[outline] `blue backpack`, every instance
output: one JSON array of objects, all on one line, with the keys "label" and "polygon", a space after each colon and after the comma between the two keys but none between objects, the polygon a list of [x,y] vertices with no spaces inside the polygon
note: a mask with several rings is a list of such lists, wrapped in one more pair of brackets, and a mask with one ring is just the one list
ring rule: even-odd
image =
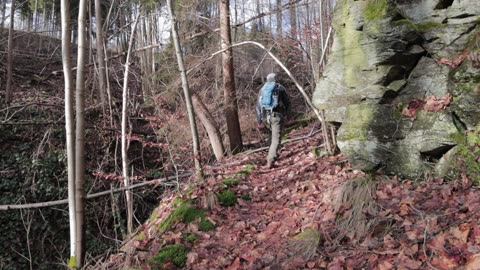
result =
[{"label": "blue backpack", "polygon": [[265,83],[261,90],[260,101],[262,109],[263,110],[271,111],[277,107],[278,105],[278,93],[277,84],[274,82],[269,82]]}]

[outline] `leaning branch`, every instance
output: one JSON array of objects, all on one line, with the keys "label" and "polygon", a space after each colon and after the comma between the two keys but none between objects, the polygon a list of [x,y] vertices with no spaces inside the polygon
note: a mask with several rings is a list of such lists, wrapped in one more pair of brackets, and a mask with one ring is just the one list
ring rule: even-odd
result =
[{"label": "leaning branch", "polygon": [[[320,111],[314,106],[305,90],[295,78],[287,67],[269,50],[263,45],[257,42],[253,41],[244,41],[232,45],[228,48],[218,51],[210,55],[211,56],[205,60],[207,60],[212,58],[216,55],[221,53],[230,48],[245,45],[254,45],[261,48],[263,50],[281,67],[294,83],[298,90],[300,91],[308,105],[310,107],[322,124],[322,131],[324,138],[326,147],[329,154],[333,154],[333,150],[330,142],[327,129],[323,111]],[[191,69],[186,73],[188,73],[193,69]],[[194,67],[195,69],[198,65]]]},{"label": "leaning branch", "polygon": [[[172,182],[168,182],[168,181],[177,179],[177,176],[169,177],[147,181],[129,186],[130,187],[122,187],[108,190],[92,194],[87,195],[85,199],[91,199],[100,197],[105,196],[110,194],[124,191],[128,189],[130,190],[140,188],[149,185],[158,185],[162,184],[164,186],[176,186],[177,184]],[[0,211],[3,211],[17,209],[27,209],[48,207],[66,204],[69,203],[67,199],[45,202],[25,204],[0,205]],[[192,175],[192,173],[184,173],[186,174],[179,175],[178,178],[183,178],[188,177]]]}]

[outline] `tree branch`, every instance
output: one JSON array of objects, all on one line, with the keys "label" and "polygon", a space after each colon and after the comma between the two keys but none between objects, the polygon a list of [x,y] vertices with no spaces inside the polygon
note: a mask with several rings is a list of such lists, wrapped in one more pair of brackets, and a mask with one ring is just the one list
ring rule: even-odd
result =
[{"label": "tree branch", "polygon": [[[108,190],[92,194],[88,194],[85,199],[92,199],[111,194],[112,192],[115,193],[124,191],[128,189],[130,190],[135,189],[149,185],[157,185],[161,184],[165,186],[175,186],[177,185],[166,181],[177,179],[177,176],[169,177],[147,181],[129,186],[130,187],[122,187]],[[0,211],[3,211],[17,209],[27,209],[48,207],[66,204],[69,203],[67,199],[45,202],[36,203],[22,204],[4,205],[0,205]],[[192,175],[192,173],[184,173],[186,174],[179,175],[178,178],[183,178],[188,177]]]}]

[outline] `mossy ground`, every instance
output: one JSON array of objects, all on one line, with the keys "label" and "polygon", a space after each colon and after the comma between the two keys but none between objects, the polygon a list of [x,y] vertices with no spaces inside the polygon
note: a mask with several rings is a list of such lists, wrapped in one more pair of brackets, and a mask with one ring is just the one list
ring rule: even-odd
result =
[{"label": "mossy ground", "polygon": [[226,178],[222,180],[223,184],[227,185],[225,186],[230,186],[237,185],[239,182],[240,181],[236,178]]},{"label": "mossy ground", "polygon": [[237,202],[237,197],[235,193],[229,189],[224,189],[217,195],[219,200],[220,204],[224,206],[232,206],[236,204]]},{"label": "mossy ground", "polygon": [[149,263],[152,269],[162,269],[163,264],[168,261],[170,261],[176,266],[181,268],[185,266],[187,258],[187,254],[188,250],[184,245],[178,244],[173,245],[167,245],[160,250],[156,256],[150,259]]},{"label": "mossy ground", "polygon": [[185,201],[179,205],[176,209],[172,211],[168,217],[160,223],[159,228],[161,231],[168,229],[174,222],[181,221],[188,223],[192,222],[198,219],[204,219],[205,215],[204,210],[196,207],[192,206],[190,201]]}]

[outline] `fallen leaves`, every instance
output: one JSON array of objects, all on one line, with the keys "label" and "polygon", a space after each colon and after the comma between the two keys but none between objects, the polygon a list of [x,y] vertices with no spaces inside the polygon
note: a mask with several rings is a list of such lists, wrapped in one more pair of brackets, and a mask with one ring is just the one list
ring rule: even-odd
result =
[{"label": "fallen leaves", "polygon": [[[336,219],[344,218],[351,205],[338,210],[335,205],[340,194],[339,189],[346,180],[362,173],[350,169],[348,162],[341,168],[337,162],[343,160],[342,156],[314,158],[310,155],[309,146],[319,144],[322,140],[317,137],[310,140],[300,141],[290,144],[281,151],[277,170],[265,170],[260,168],[241,178],[238,184],[232,188],[237,194],[248,195],[251,200],[242,200],[235,206],[227,208],[215,207],[207,212],[207,218],[218,226],[213,231],[201,232],[195,224],[186,225],[180,222],[173,229],[156,235],[153,229],[171,212],[174,196],[166,197],[157,210],[159,218],[144,226],[146,239],[133,241],[133,246],[143,250],[149,249],[148,256],[154,256],[165,242],[179,243],[184,241],[185,234],[196,234],[196,242],[188,244],[187,269],[386,269],[460,269],[469,270],[480,269],[480,227],[478,220],[480,205],[480,193],[471,187],[472,183],[465,178],[452,183],[438,179],[426,182],[401,181],[394,177],[389,181],[381,181],[376,188],[376,202],[382,210],[373,217],[365,212],[363,217],[377,221],[370,234],[361,239],[346,237],[340,240],[335,238],[340,229],[335,226]],[[214,168],[218,177],[211,177],[192,193],[198,198],[207,190],[215,190],[225,176],[234,175],[247,164],[258,164],[263,162],[265,153],[256,153],[252,155],[237,157],[221,168]],[[286,243],[307,227],[315,227],[322,235],[322,241],[314,258],[305,259],[291,255]],[[448,97],[431,97],[413,102],[408,110],[411,118],[421,109],[432,111],[443,110],[452,100]]]},{"label": "fallen leaves", "polygon": [[452,97],[449,93],[447,96],[441,97],[434,96],[430,96],[423,100],[415,98],[410,101],[408,105],[403,108],[402,113],[404,115],[411,118],[414,120],[419,110],[423,108],[426,111],[439,111],[443,110],[452,102]]}]

